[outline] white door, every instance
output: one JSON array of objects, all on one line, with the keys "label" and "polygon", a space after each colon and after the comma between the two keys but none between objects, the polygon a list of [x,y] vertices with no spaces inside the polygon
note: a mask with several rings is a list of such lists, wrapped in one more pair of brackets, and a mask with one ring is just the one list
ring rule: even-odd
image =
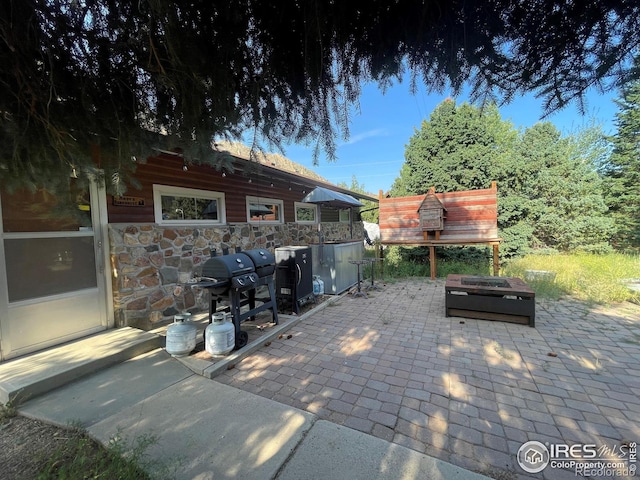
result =
[{"label": "white door", "polygon": [[71,178],[70,204],[66,206],[45,190],[15,192],[11,194],[3,191],[0,200],[0,211],[2,219],[0,227],[0,361],[39,350],[94,333],[107,328],[107,317],[102,228],[98,188],[95,184],[82,188]]}]

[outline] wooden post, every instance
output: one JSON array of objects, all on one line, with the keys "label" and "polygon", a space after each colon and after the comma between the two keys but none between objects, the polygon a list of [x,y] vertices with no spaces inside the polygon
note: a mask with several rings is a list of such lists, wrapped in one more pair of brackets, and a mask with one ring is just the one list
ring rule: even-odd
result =
[{"label": "wooden post", "polygon": [[435,246],[429,246],[429,250],[430,270],[431,280],[435,280],[436,276],[436,261],[435,250]]},{"label": "wooden post", "polygon": [[493,248],[493,275],[495,276],[499,276],[499,245],[498,243],[494,243],[492,244]]}]

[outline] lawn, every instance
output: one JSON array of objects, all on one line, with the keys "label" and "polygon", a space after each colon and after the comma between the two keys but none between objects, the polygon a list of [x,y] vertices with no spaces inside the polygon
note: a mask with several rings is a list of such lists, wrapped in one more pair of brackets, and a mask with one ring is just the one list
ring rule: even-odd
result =
[{"label": "lawn", "polygon": [[[584,301],[604,304],[626,301],[640,303],[640,292],[631,290],[625,280],[640,278],[640,256],[614,253],[605,255],[587,254],[566,254],[546,255],[532,254],[502,262],[500,272],[500,276],[513,276],[525,279],[527,270],[549,271],[555,273],[555,280],[526,280],[536,291],[537,296],[544,298],[559,298],[565,296],[570,296]],[[399,248],[392,247],[385,249],[384,272],[376,271],[376,277],[384,273],[385,279],[402,278],[412,276],[430,276],[428,256],[422,261],[407,261],[400,253]],[[443,278],[452,273],[475,275],[492,275],[492,267],[490,259],[473,259],[463,260],[439,259],[437,265],[437,276]],[[367,250],[367,256],[373,256],[373,250]]]}]

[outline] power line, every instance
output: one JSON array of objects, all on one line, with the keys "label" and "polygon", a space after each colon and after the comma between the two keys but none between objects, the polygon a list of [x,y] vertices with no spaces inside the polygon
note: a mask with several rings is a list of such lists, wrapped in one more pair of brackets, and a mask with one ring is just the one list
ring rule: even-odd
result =
[{"label": "power line", "polygon": [[373,165],[377,165],[396,164],[403,161],[399,160],[393,160],[395,161],[375,162],[369,162],[363,161],[363,163],[355,164],[351,164],[329,165],[324,165],[320,168],[350,167],[356,166],[359,167]]},{"label": "power line", "polygon": [[353,173],[355,174],[353,174],[349,176],[331,177],[335,179],[351,178],[354,176],[358,179],[362,178],[383,177],[387,177],[393,175],[391,174],[378,174],[364,175],[360,175]]}]

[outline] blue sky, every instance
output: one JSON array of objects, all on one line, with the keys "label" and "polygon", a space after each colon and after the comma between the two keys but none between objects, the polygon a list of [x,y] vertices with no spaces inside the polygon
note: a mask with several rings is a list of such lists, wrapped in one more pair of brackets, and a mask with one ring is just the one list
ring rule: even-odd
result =
[{"label": "blue sky", "polygon": [[[318,166],[312,166],[312,148],[298,145],[285,146],[287,158],[310,168],[334,184],[344,182],[350,187],[353,174],[369,193],[377,195],[379,190],[387,191],[398,176],[404,160],[404,152],[406,144],[424,119],[428,119],[432,112],[448,95],[428,94],[424,89],[413,96],[409,91],[409,86],[407,82],[395,85],[384,94],[374,85],[366,85],[360,100],[360,111],[351,114],[350,137],[347,141],[338,141],[337,161],[329,162],[322,156]],[[612,99],[619,97],[615,91],[605,95],[593,92],[588,95],[585,116],[581,115],[577,106],[573,104],[543,120],[549,120],[564,134],[569,134],[593,122],[601,124],[607,133],[615,133],[613,122],[618,110]],[[540,121],[543,113],[542,101],[526,95],[500,108],[502,118],[511,121],[516,128],[527,128]],[[469,98],[459,97],[455,99],[459,105]]]}]

